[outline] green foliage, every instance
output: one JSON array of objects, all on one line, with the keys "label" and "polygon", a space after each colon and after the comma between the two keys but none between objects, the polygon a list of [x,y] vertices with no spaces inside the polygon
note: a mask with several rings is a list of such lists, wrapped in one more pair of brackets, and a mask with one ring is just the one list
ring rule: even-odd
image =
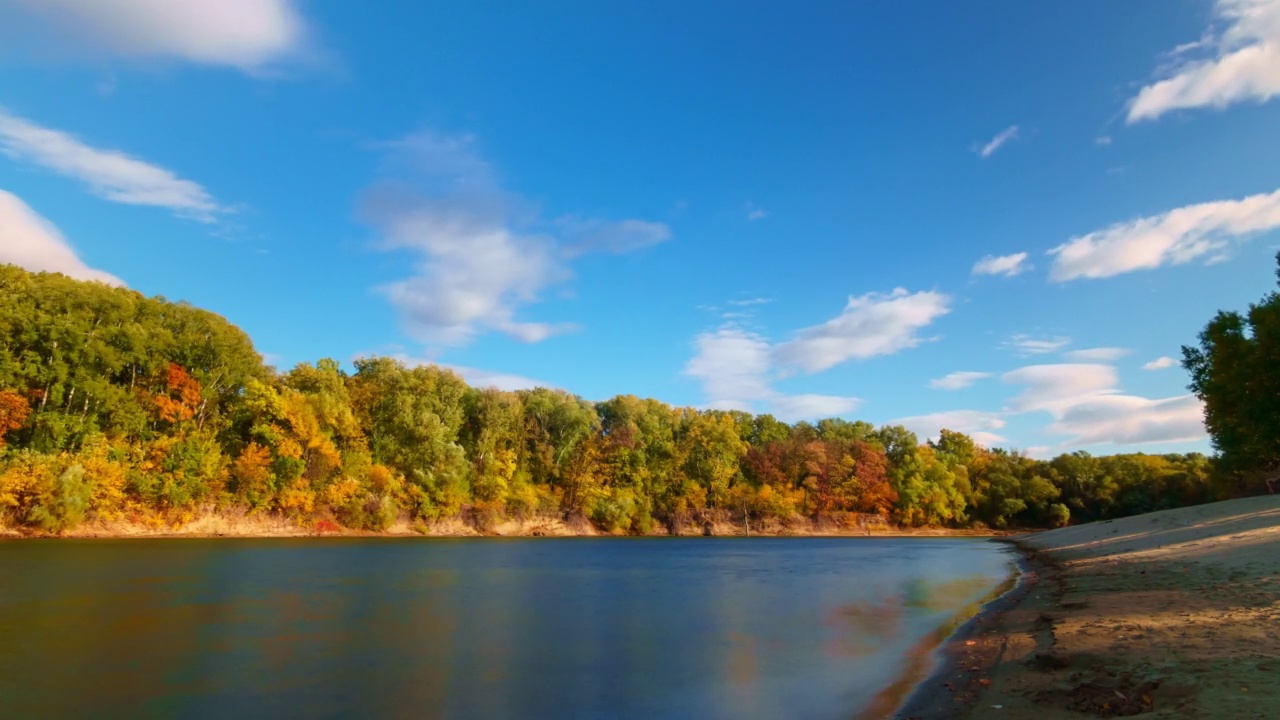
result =
[{"label": "green foliage", "polygon": [[[1199,347],[1183,347],[1184,366],[1191,376],[1190,389],[1204,402],[1206,425],[1219,456],[1222,469],[1236,478],[1236,492],[1261,492],[1261,480],[1280,474],[1280,293],[1272,292],[1242,315],[1237,312],[1220,312],[1199,335]],[[1280,257],[1277,253],[1277,278],[1280,279]]]},{"label": "green foliage", "polygon": [[[203,510],[228,507],[368,531],[457,519],[488,530],[507,519],[584,519],[611,534],[680,531],[723,522],[753,531],[808,522],[853,523],[868,516],[909,526],[1055,526],[1201,502],[1219,497],[1213,462],[1202,455],[1129,455],[1095,458],[1082,451],[1045,461],[981,447],[964,434],[948,430],[924,445],[908,429],[835,419],[788,425],[769,415],[681,408],[628,395],[593,404],[564,391],[543,388],[516,392],[472,388],[450,370],[375,357],[358,360],[350,374],[332,359],[300,364],[281,375],[264,366],[245,334],[214,314],[128,290],[0,265],[0,523],[53,533],[72,531],[83,522],[126,520],[160,526],[181,524]],[[1207,393],[1217,445],[1236,468],[1263,467],[1277,447],[1274,425],[1279,413],[1255,394],[1276,391],[1274,374],[1258,380],[1259,368],[1276,367],[1277,301],[1274,296],[1244,318],[1224,314],[1206,332],[1202,349],[1187,352],[1198,392]]]},{"label": "green foliage", "polygon": [[84,478],[84,468],[75,464],[61,473],[50,492],[37,504],[32,507],[28,515],[28,520],[46,532],[59,533],[76,526],[84,521],[91,498],[92,490]]}]

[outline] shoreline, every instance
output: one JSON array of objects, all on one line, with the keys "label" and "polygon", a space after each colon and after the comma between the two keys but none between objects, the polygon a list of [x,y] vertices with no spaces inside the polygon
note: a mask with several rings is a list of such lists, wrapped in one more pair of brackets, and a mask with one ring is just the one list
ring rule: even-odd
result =
[{"label": "shoreline", "polygon": [[891,716],[898,720],[961,720],[996,717],[1012,720],[1038,720],[1145,715],[1155,718],[1271,718],[1280,702],[1280,590],[1280,496],[1263,496],[1172,510],[1007,538],[1025,560],[1029,579],[1023,592],[1011,591],[975,617],[968,629],[954,633],[939,649],[937,668]]},{"label": "shoreline", "polygon": [[906,693],[897,693],[897,703],[878,705],[874,702],[859,716],[859,720],[874,720],[882,718],[911,719],[933,717],[938,710],[972,694],[982,678],[970,670],[977,641],[972,638],[994,624],[1001,614],[1018,605],[1038,584],[1044,568],[1034,555],[1018,544],[1003,537],[992,537],[993,541],[1005,543],[1013,555],[1012,564],[1014,569],[1009,578],[999,586],[971,612],[963,611],[949,623],[939,628],[940,634],[925,639],[929,646],[921,667],[913,675],[909,669],[901,683],[911,681]]},{"label": "shoreline", "polygon": [[518,538],[563,537],[784,537],[847,538],[958,537],[998,539],[1014,533],[985,530],[936,528],[897,528],[887,525],[870,530],[865,528],[834,528],[815,525],[802,525],[753,530],[748,535],[738,527],[726,524],[715,524],[708,530],[700,526],[688,526],[680,532],[622,533],[605,533],[584,522],[570,522],[557,518],[538,518],[526,521],[507,521],[483,530],[460,520],[443,521],[428,525],[397,522],[385,531],[372,531],[341,528],[320,530],[302,526],[280,517],[212,514],[198,517],[178,528],[123,521],[104,523],[89,523],[59,534],[0,526],[0,541],[76,539],[317,538]]}]

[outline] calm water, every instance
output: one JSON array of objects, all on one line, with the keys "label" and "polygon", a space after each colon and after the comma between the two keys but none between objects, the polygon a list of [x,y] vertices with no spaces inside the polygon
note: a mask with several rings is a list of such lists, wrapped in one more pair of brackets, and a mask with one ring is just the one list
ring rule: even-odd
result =
[{"label": "calm water", "polygon": [[990,593],[1010,572],[1009,556],[994,542],[958,539],[695,539],[390,540],[386,539],[29,541],[0,543],[0,716],[18,718],[91,717],[646,718],[849,718],[900,675],[910,649],[962,608]]}]

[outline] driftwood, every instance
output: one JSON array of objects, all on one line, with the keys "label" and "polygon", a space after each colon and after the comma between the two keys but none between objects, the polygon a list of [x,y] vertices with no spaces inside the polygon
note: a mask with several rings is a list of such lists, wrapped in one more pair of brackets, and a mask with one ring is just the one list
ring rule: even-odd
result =
[{"label": "driftwood", "polygon": [[1280,491],[1280,474],[1264,481],[1268,490],[1269,494],[1275,494]]}]

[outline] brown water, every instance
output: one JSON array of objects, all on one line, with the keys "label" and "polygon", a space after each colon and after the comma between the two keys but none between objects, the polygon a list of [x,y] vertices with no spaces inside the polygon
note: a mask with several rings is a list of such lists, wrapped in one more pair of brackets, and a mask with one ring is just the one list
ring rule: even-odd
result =
[{"label": "brown water", "polygon": [[973,539],[367,539],[56,540],[0,542],[0,716],[18,718],[122,717],[611,718],[848,718],[899,677],[914,645],[1009,576],[1011,559],[998,544]]}]

